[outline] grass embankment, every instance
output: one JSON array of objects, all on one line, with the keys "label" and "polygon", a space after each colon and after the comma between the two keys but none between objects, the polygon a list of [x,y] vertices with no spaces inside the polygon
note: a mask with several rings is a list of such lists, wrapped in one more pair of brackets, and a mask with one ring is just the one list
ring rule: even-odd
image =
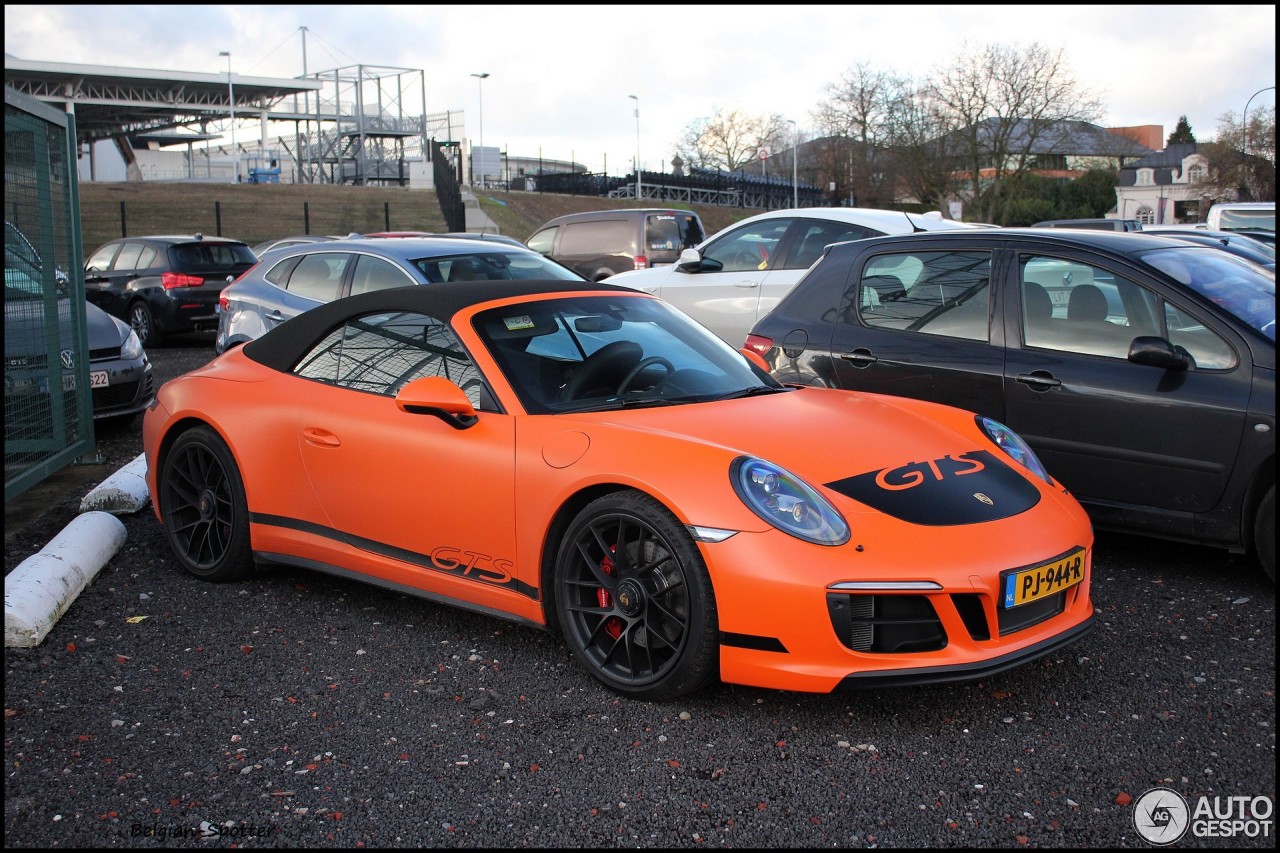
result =
[{"label": "grass embankment", "polygon": [[[180,183],[85,183],[79,185],[84,253],[122,235],[201,233],[235,238],[252,245],[271,238],[303,233],[328,234],[390,230],[448,231],[434,190],[326,185],[272,185]],[[597,197],[521,192],[484,191],[476,194],[480,206],[504,234],[524,241],[545,221],[566,213],[624,207],[659,206]],[[697,211],[709,235],[759,210],[678,204],[669,206]]]}]

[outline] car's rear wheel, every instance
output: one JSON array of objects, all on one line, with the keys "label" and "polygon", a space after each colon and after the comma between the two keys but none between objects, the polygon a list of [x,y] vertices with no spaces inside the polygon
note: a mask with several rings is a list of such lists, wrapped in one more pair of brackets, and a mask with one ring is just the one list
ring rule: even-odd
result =
[{"label": "car's rear wheel", "polygon": [[1275,583],[1276,534],[1275,485],[1273,484],[1260,504],[1254,528],[1255,549],[1260,563],[1268,576]]},{"label": "car's rear wheel", "polygon": [[134,301],[128,308],[128,321],[131,327],[138,337],[144,348],[159,344],[159,334],[155,326],[153,312],[144,300],[139,299]]},{"label": "car's rear wheel", "polygon": [[555,596],[558,619],[571,650],[594,677],[615,692],[635,699],[663,699],[687,695],[700,689],[718,676],[718,621],[714,593],[706,566],[690,535],[669,510],[648,495],[627,491],[609,494],[588,504],[573,521],[560,545],[555,566]]},{"label": "car's rear wheel", "polygon": [[166,535],[175,554],[186,570],[201,579],[218,582],[242,578],[253,570],[247,503],[243,482],[230,449],[211,428],[200,426],[184,432],[174,443],[163,461],[158,483],[159,505]]}]

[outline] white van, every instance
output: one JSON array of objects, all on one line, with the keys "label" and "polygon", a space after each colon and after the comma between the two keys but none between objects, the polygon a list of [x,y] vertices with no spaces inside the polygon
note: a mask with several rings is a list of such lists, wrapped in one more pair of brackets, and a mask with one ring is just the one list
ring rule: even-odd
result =
[{"label": "white van", "polygon": [[1267,202],[1245,202],[1217,203],[1210,207],[1206,221],[1209,230],[1258,230],[1275,231],[1275,201]]}]

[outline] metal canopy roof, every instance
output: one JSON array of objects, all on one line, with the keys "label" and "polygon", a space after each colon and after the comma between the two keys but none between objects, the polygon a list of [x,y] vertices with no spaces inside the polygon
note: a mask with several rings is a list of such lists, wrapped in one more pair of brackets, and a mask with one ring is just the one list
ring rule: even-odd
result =
[{"label": "metal canopy roof", "polygon": [[[78,138],[81,142],[196,125],[230,116],[231,106],[227,74],[173,71],[23,60],[5,55],[5,84],[20,92],[74,114]],[[243,76],[232,75],[236,114],[249,116],[267,110],[286,97],[319,91],[324,85],[318,80]]]}]

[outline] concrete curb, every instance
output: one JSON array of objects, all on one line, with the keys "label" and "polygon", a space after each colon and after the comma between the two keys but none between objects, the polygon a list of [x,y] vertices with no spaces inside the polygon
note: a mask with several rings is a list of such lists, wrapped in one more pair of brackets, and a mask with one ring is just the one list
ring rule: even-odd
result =
[{"label": "concrete curb", "polygon": [[145,454],[141,454],[107,478],[85,496],[80,505],[80,512],[103,511],[116,515],[136,513],[146,506],[149,499],[149,491],[145,478],[147,471]]},{"label": "concrete curb", "polygon": [[123,545],[127,537],[125,525],[109,512],[91,511],[78,516],[39,553],[25,560],[6,576],[4,587],[5,613],[5,646],[32,647],[38,645],[79,594]]}]

